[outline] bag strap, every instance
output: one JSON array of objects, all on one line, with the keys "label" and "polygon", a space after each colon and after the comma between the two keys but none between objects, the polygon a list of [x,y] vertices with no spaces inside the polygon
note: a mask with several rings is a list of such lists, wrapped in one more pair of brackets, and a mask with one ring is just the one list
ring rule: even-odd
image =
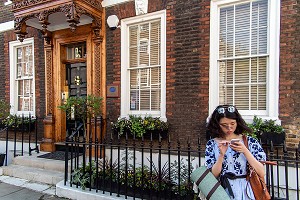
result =
[{"label": "bag strap", "polygon": [[[213,194],[221,184],[218,180],[216,183],[209,192],[206,197],[206,199],[208,199],[209,200]],[[206,169],[204,172],[195,183],[196,183],[197,186],[199,186],[200,182],[210,173],[210,169]]]},{"label": "bag strap", "polygon": [[[269,165],[277,165],[277,163],[273,161],[258,161],[264,165],[266,164]],[[243,135],[243,137],[244,145],[245,145],[247,149],[249,149],[248,146],[248,140],[246,135]]]},{"label": "bag strap", "polygon": [[245,145],[247,149],[249,149],[248,146],[248,142],[247,137],[248,136],[244,135],[243,136],[244,145]]}]

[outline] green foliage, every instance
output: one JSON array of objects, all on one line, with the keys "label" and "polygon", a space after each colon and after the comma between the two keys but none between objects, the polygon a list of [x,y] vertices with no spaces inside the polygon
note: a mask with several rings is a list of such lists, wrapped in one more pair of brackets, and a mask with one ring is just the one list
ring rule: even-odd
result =
[{"label": "green foliage", "polygon": [[[94,182],[96,177],[96,169],[97,171],[96,165],[94,161],[87,163],[84,167],[82,164],[82,166],[74,170],[74,171],[72,174],[72,183],[80,185],[80,187],[84,190],[88,187],[95,183]],[[90,179],[90,173],[91,175],[91,182]]]},{"label": "green foliage", "polygon": [[[150,167],[145,165],[143,166],[134,166],[129,163],[134,159],[132,153],[129,151],[126,158],[123,153],[120,163],[119,168],[117,159],[113,162],[107,158],[104,163],[103,159],[99,159],[98,172],[98,179],[103,180],[110,180],[113,182],[125,185],[129,188],[134,188],[134,187],[146,189],[151,189],[156,191],[163,190],[170,190],[178,195],[182,196],[189,194],[193,194],[193,184],[188,179],[189,175],[193,170],[193,165],[188,170],[188,160],[181,159],[179,164],[176,160],[170,164],[170,169],[169,167],[169,163],[167,162],[162,166],[160,171],[158,166],[156,166],[154,162],[148,159],[151,165],[152,170],[150,170]],[[72,173],[72,183],[77,184],[84,190],[86,187],[94,185],[97,174],[96,164],[94,160],[92,163],[87,163],[84,169],[83,165]],[[180,181],[180,194],[178,194],[179,183]],[[90,180],[90,174],[91,176],[92,183]],[[178,174],[180,174],[180,178],[179,180]]]},{"label": "green foliage", "polygon": [[130,130],[131,134],[136,136],[137,137],[142,137],[146,132],[146,130],[143,124],[143,120],[141,116],[137,116],[131,115],[129,116],[129,120],[131,123]]},{"label": "green foliage", "polygon": [[122,118],[118,119],[114,124],[112,121],[112,129],[120,135],[122,135],[127,132],[139,138],[143,137],[146,134],[152,132],[167,132],[169,127],[168,123],[163,121],[158,117],[146,116],[144,118],[140,116],[133,115],[129,115],[129,119],[125,118]]},{"label": "green foliage", "polygon": [[86,129],[86,123],[87,119],[91,119],[92,117],[96,117],[101,115],[102,102],[103,98],[92,95],[88,95],[88,96],[79,97],[75,96],[69,97],[66,102],[62,105],[57,107],[60,109],[65,112],[68,119],[72,119],[71,118],[73,112],[75,119],[79,119],[83,122],[84,128],[85,131]]},{"label": "green foliage", "polygon": [[257,138],[261,138],[259,137],[264,133],[271,133],[280,134],[284,133],[284,130],[282,126],[277,124],[275,120],[263,120],[263,119],[256,116],[254,116],[253,121],[250,125],[249,123],[248,125],[253,131],[252,137],[253,136]]},{"label": "green foliage", "polygon": [[18,128],[22,126],[22,124],[25,125],[29,125],[27,124],[33,123],[35,122],[35,118],[31,117],[30,119],[28,116],[24,116],[12,115],[10,114],[9,116],[4,119],[3,119],[1,123],[6,126],[9,127],[14,127]]},{"label": "green foliage", "polygon": [[72,112],[74,112],[75,118],[79,118],[84,120],[84,122],[87,118],[91,118],[95,116],[99,116],[101,114],[102,102],[103,98],[91,95],[87,95],[89,96],[79,97],[75,96],[71,97],[68,98],[66,102],[62,105],[58,107],[60,109],[65,112],[70,120]]},{"label": "green foliage", "polygon": [[11,108],[9,103],[8,103],[4,100],[1,99],[0,102],[0,120],[2,120],[8,117],[10,113],[10,108]]}]

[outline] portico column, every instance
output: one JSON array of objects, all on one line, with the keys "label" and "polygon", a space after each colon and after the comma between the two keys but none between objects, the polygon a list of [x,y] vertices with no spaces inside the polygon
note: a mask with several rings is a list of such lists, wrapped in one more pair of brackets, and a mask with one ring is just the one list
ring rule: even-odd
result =
[{"label": "portico column", "polygon": [[54,96],[53,91],[53,47],[51,43],[49,44],[45,41],[44,47],[45,57],[45,77],[46,107],[46,115],[43,122],[44,122],[44,136],[43,141],[41,145],[41,150],[44,151],[49,151],[51,152],[55,150],[54,139],[54,122],[55,124],[53,113],[54,109],[53,107],[54,103],[53,96]]}]

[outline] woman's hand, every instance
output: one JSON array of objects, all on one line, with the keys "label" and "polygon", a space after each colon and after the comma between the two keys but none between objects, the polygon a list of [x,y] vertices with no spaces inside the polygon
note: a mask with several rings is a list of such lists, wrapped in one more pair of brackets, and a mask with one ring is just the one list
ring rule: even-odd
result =
[{"label": "woman's hand", "polygon": [[240,141],[236,142],[233,143],[232,141],[230,144],[230,147],[235,151],[241,153],[245,153],[247,150],[248,152],[248,150],[244,144]]},{"label": "woman's hand", "polygon": [[222,165],[224,158],[224,156],[228,148],[229,144],[229,142],[225,140],[218,140],[217,143],[218,143],[218,147],[220,151],[219,157],[218,157],[216,162],[213,166],[212,168],[212,172],[216,178],[217,177],[220,175],[222,169]]},{"label": "woman's hand", "polygon": [[234,150],[240,153],[243,153],[245,156],[250,165],[254,168],[260,177],[264,177],[265,174],[263,165],[258,161],[257,161],[245,145],[240,141],[236,142],[232,142],[230,143],[230,147]]},{"label": "woman's hand", "polygon": [[229,144],[229,142],[225,140],[223,140],[218,143],[218,147],[220,151],[221,156],[224,156],[228,148]]}]

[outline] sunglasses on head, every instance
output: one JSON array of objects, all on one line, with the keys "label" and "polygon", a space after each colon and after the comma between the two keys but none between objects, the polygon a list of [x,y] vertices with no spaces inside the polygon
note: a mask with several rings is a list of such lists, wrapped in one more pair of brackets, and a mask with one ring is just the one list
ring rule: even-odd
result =
[{"label": "sunglasses on head", "polygon": [[225,113],[225,109],[226,110],[231,113],[234,113],[236,109],[235,108],[234,106],[230,106],[226,107],[221,107],[217,108],[218,113],[220,114],[224,114]]}]

